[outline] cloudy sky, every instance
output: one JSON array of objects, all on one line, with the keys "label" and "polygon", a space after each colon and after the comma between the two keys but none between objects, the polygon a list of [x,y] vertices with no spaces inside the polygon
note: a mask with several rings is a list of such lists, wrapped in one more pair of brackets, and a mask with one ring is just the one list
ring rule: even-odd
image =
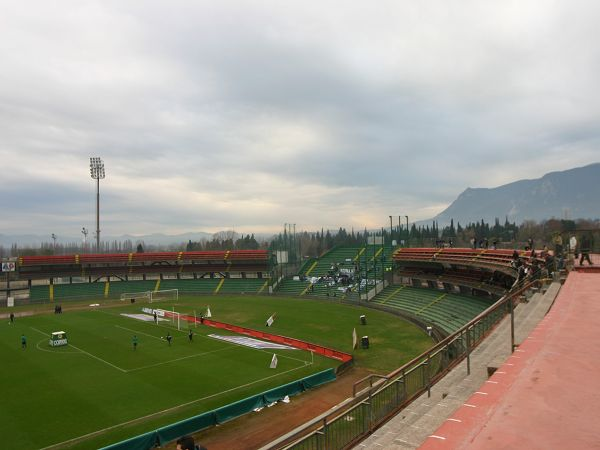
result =
[{"label": "cloudy sky", "polygon": [[0,198],[0,233],[77,235],[82,226],[95,230],[95,184],[89,173],[89,156],[101,156],[106,166],[106,179],[101,181],[101,232],[111,234],[177,233],[231,229],[241,232],[281,231],[284,223],[297,223],[297,229],[387,227],[389,215],[409,215],[411,220],[430,218],[441,211],[467,187],[490,187],[600,161],[600,41],[597,30],[600,17],[600,1],[562,0],[319,1],[79,0],[53,2],[0,0],[0,170],[3,194]]}]

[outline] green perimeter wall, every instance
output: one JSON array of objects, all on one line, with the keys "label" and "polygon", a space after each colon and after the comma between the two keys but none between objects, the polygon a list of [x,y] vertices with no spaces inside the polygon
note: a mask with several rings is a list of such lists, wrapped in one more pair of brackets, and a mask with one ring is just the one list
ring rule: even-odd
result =
[{"label": "green perimeter wall", "polygon": [[282,400],[286,396],[293,396],[320,385],[333,381],[336,377],[334,369],[328,369],[297,381],[292,382],[222,407],[158,429],[103,448],[100,450],[147,450],[153,448],[157,445],[162,445],[175,440],[182,436],[195,433],[215,425],[221,424],[252,411],[257,408]]},{"label": "green perimeter wall", "polygon": [[208,278],[204,279],[177,279],[122,281],[115,281],[107,282],[60,284],[36,286],[32,286],[30,290],[30,303],[41,303],[53,300],[58,302],[62,301],[89,298],[119,298],[120,293],[149,291],[171,289],[179,289],[179,294],[244,293],[251,294],[268,293],[268,278]]}]

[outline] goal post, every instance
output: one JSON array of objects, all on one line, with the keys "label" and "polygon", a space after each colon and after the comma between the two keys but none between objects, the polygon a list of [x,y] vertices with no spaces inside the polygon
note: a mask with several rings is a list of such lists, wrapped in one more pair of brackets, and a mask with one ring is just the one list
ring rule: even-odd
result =
[{"label": "goal post", "polygon": [[150,303],[154,302],[170,300],[178,300],[178,289],[168,289],[165,290],[150,291]]},{"label": "goal post", "polygon": [[120,300],[122,301],[127,300],[131,300],[146,299],[150,301],[151,301],[151,291],[143,291],[143,292],[121,293],[120,296]]}]

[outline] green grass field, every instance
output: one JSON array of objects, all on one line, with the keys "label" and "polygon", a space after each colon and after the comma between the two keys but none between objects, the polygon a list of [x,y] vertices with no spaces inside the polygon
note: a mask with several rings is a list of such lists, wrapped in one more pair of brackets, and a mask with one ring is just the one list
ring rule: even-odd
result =
[{"label": "green grass field", "polygon": [[[326,369],[337,366],[340,362],[297,350],[257,350],[212,339],[207,334],[229,334],[223,330],[202,326],[196,328],[193,342],[187,342],[187,324],[179,331],[169,322],[157,325],[122,316],[123,313],[139,313],[146,304],[113,302],[109,308],[68,310],[63,315],[43,314],[21,317],[11,326],[7,320],[0,324],[0,357],[3,362],[0,419],[0,447],[15,449],[43,448],[63,443],[53,448],[87,449],[100,447],[218,407]],[[396,317],[378,311],[326,302],[289,298],[241,296],[211,296],[207,297],[185,298],[153,306],[190,314],[204,311],[208,302],[215,320],[302,339],[351,353],[352,329],[356,328],[359,336],[369,334],[371,349],[354,351],[356,364],[379,373],[389,372],[422,352],[432,344],[423,331]],[[60,330],[68,332],[69,346],[53,348],[48,345],[49,333]],[[277,317],[273,327],[265,328],[266,318],[276,311]],[[268,368],[273,354],[277,353],[279,363],[276,369]],[[22,333],[27,336],[28,348],[22,351],[20,340]],[[359,314],[367,314],[368,326],[359,325]],[[168,331],[174,337],[171,347],[163,338]],[[133,351],[132,338],[135,333],[139,339],[138,349]],[[89,434],[87,438],[71,443],[67,442]]]}]

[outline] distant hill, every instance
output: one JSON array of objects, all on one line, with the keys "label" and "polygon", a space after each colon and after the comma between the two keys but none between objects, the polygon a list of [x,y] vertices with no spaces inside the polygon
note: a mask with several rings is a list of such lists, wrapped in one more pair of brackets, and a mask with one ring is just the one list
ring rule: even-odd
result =
[{"label": "distant hill", "polygon": [[[101,235],[102,241],[107,242],[130,240],[132,243],[143,242],[147,245],[168,245],[186,243],[190,240],[195,241],[200,241],[203,239],[212,240],[213,233],[197,232],[188,233],[175,235],[157,234],[135,236],[131,235],[111,236]],[[0,234],[0,246],[9,247],[15,243],[21,246],[29,246],[36,247],[44,243],[48,243],[52,242],[51,236],[29,235],[4,235]],[[57,243],[62,244],[78,243],[82,241],[82,236],[65,236],[59,235],[57,238]],[[88,235],[88,242],[92,246],[94,241],[92,237]]]},{"label": "distant hill", "polygon": [[468,188],[445,210],[427,222],[438,221],[440,227],[449,223],[452,218],[455,224],[459,222],[464,225],[470,222],[482,221],[493,222],[498,217],[502,222],[507,215],[510,221],[520,223],[526,220],[544,221],[551,218],[588,219],[600,219],[600,162],[583,167],[549,173],[538,179],[518,181],[495,188]]}]

